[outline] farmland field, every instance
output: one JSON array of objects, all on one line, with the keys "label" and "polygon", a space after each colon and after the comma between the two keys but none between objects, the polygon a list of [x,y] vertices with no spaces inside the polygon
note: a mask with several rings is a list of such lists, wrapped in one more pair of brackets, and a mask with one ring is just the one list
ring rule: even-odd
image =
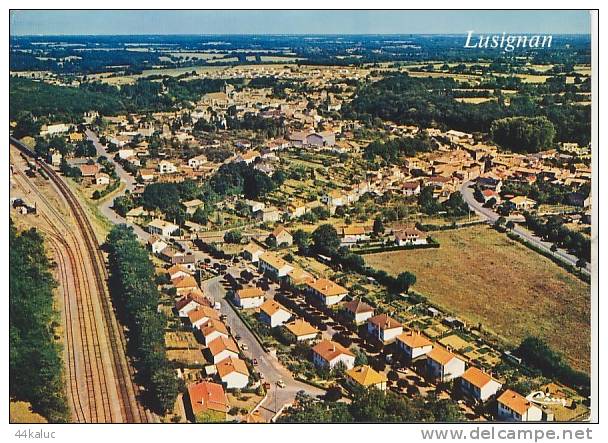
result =
[{"label": "farmland field", "polygon": [[527,335],[536,335],[545,339],[556,350],[563,353],[574,367],[588,372],[590,361],[590,286],[581,281],[542,256],[486,226],[477,226],[468,228],[432,233],[442,246],[438,249],[397,251],[364,256],[366,263],[376,268],[395,274],[408,270],[416,274],[418,280],[414,289],[428,297],[430,301],[462,317],[472,324],[482,323],[484,329],[496,334],[515,346]]}]

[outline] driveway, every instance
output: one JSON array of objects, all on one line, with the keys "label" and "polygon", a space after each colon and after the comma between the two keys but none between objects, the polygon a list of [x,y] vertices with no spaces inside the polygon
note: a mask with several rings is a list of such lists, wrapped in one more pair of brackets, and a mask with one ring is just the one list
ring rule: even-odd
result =
[{"label": "driveway", "polygon": [[[536,236],[529,230],[519,225],[515,225],[511,232],[515,233],[520,237],[539,248],[553,255],[558,257],[563,261],[575,266],[578,260],[577,257],[560,248],[555,252],[550,251],[553,243],[542,240]],[[474,198],[473,182],[470,181],[463,184],[460,191],[465,201],[473,211],[485,218],[488,222],[493,223],[501,216],[489,208],[484,208],[481,203]],[[586,267],[582,269],[583,273],[590,274],[591,264],[587,263]]]},{"label": "driveway", "polygon": [[[227,316],[226,324],[230,327],[231,334],[240,336],[239,344],[246,344],[249,349],[243,353],[248,357],[257,359],[258,363],[257,370],[262,373],[264,381],[271,383],[271,387],[265,400],[258,409],[263,417],[269,421],[280,408],[293,402],[298,391],[302,390],[312,396],[324,395],[325,391],[295,380],[292,375],[279,361],[276,357],[264,351],[259,343],[231,306],[225,299],[226,289],[223,284],[223,275],[201,282],[201,289],[214,301],[220,301],[222,314]],[[280,380],[284,380],[285,388],[278,388],[275,383]]]}]

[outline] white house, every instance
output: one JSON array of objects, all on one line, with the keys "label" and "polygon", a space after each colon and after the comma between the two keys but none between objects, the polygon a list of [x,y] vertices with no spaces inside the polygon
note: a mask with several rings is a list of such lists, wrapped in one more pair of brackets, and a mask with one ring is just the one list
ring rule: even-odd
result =
[{"label": "white house", "polygon": [[110,182],[110,178],[108,174],[100,172],[95,175],[95,184],[99,186],[102,185],[108,185]]},{"label": "white house", "polygon": [[252,242],[245,246],[242,253],[243,257],[248,260],[252,263],[258,263],[261,256],[266,252],[263,248]]},{"label": "white house", "polygon": [[353,387],[367,389],[374,388],[382,391],[386,390],[388,379],[385,374],[376,371],[368,365],[355,367],[345,372],[345,379],[347,384]]},{"label": "white house", "polygon": [[432,342],[418,332],[409,331],[396,337],[397,346],[404,354],[407,360],[413,360],[421,356],[429,353],[433,348]]},{"label": "white house", "polygon": [[135,152],[133,149],[129,148],[123,148],[118,151],[118,155],[120,159],[125,160],[126,160],[131,157],[135,156]]},{"label": "white house", "polygon": [[209,319],[200,329],[202,338],[203,338],[203,345],[208,346],[210,342],[221,336],[228,338],[229,334],[225,325],[221,321],[213,319]]},{"label": "white house", "polygon": [[256,287],[248,287],[236,291],[234,298],[236,305],[244,309],[250,309],[260,307],[264,302],[264,296],[263,292],[260,288]]},{"label": "white house", "polygon": [[265,222],[273,222],[280,221],[281,213],[276,207],[272,206],[270,207],[266,207],[254,212],[254,217],[258,220]]},{"label": "white house", "polygon": [[194,169],[198,168],[207,162],[207,158],[203,155],[199,155],[188,160],[188,166]]},{"label": "white house", "polygon": [[303,319],[296,319],[295,321],[285,324],[285,328],[291,333],[295,336],[297,341],[308,341],[316,339],[319,333],[317,329]]},{"label": "white house", "polygon": [[188,317],[189,313],[199,308],[204,306],[208,306],[208,301],[202,295],[197,295],[193,292],[177,300],[174,306],[176,311],[180,317],[184,318]]},{"label": "white house", "polygon": [[261,322],[266,324],[270,326],[271,328],[282,325],[286,322],[292,317],[292,313],[276,301],[272,300],[266,300],[260,307],[259,317]]},{"label": "white house", "polygon": [[415,228],[410,228],[401,230],[394,233],[395,243],[399,246],[413,245],[426,244],[427,242],[425,233]]},{"label": "white house", "polygon": [[157,254],[161,252],[162,250],[168,246],[168,244],[159,237],[156,235],[151,235],[148,240],[148,246],[150,247],[151,251],[153,254]]},{"label": "white house", "polygon": [[338,343],[328,340],[322,340],[312,348],[313,354],[313,361],[316,366],[332,369],[339,363],[344,364],[347,369],[351,369],[354,367],[355,355],[349,350]]},{"label": "white house", "polygon": [[191,275],[190,271],[186,268],[178,264],[179,265],[174,265],[167,269],[167,273],[169,277],[172,281],[179,277],[182,277],[191,276]]},{"label": "white house", "polygon": [[517,210],[529,210],[533,208],[537,203],[537,202],[525,196],[517,196],[510,199],[510,203],[514,205]]},{"label": "white house", "polygon": [[369,240],[370,236],[365,232],[365,228],[362,226],[345,226],[342,230],[342,244],[348,245],[350,244],[354,244],[359,241]]},{"label": "white house", "polygon": [[147,226],[148,232],[152,234],[155,234],[166,237],[170,236],[179,231],[179,226],[161,219],[155,219],[150,222]]},{"label": "white house", "polygon": [[461,376],[465,371],[465,362],[450,352],[438,346],[432,349],[427,355],[427,370],[428,374],[431,379],[443,382],[450,381]]},{"label": "white house", "polygon": [[191,324],[194,329],[200,329],[207,324],[211,320],[219,322],[220,318],[218,312],[213,309],[207,305],[200,305],[191,310],[186,314]]},{"label": "white house", "polygon": [[177,167],[172,162],[165,160],[161,160],[158,165],[158,170],[160,174],[168,174],[177,172]]},{"label": "white house", "polygon": [[367,321],[367,330],[368,334],[384,344],[393,342],[397,336],[403,333],[403,325],[386,314],[382,314],[369,318]]},{"label": "white house", "polygon": [[259,256],[258,268],[262,273],[270,275],[274,280],[278,280],[284,278],[294,267],[282,258],[270,252],[266,252]]},{"label": "white house", "polygon": [[500,421],[518,421],[522,422],[529,421],[542,421],[542,410],[524,397],[512,390],[506,390],[497,398],[497,416]]},{"label": "white house", "polygon": [[407,182],[403,184],[403,192],[405,196],[412,196],[417,195],[421,192],[421,188],[419,180],[414,182]]},{"label": "white house", "polygon": [[217,369],[217,373],[223,383],[227,389],[241,389],[246,387],[249,382],[249,372],[244,361],[238,358],[230,357],[223,360],[216,365]]},{"label": "white house", "polygon": [[326,306],[330,306],[340,302],[348,294],[348,290],[334,282],[327,279],[320,279],[307,283],[307,289],[308,293],[322,301]]},{"label": "white house", "polygon": [[365,303],[359,299],[354,299],[346,304],[345,308],[348,314],[352,319],[355,324],[361,324],[365,322],[374,315],[374,308]]},{"label": "white house", "polygon": [[278,226],[270,235],[274,237],[277,246],[285,245],[290,247],[293,243],[293,238],[291,234],[282,226]]},{"label": "white house", "polygon": [[245,205],[251,210],[251,214],[261,210],[265,208],[265,203],[252,200],[245,200]]},{"label": "white house", "polygon": [[463,393],[476,400],[485,401],[489,398],[494,395],[502,388],[502,384],[496,380],[489,374],[475,367],[469,367],[462,376],[460,380],[460,386]]},{"label": "white house", "polygon": [[232,338],[227,338],[222,336],[217,338],[210,342],[207,348],[207,352],[211,360],[215,364],[217,364],[228,358],[239,358],[239,352],[238,347]]}]

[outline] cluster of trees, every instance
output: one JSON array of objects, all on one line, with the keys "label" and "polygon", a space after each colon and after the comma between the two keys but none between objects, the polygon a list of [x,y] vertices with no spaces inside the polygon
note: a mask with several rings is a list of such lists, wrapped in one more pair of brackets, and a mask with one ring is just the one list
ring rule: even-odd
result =
[{"label": "cluster of trees", "polygon": [[531,366],[541,371],[542,374],[550,378],[555,378],[569,386],[574,386],[582,392],[588,394],[590,391],[590,378],[588,374],[573,369],[565,360],[562,355],[552,350],[543,339],[535,337],[527,337],[521,343],[516,352]]},{"label": "cluster of trees", "polygon": [[463,103],[454,99],[452,91],[463,87],[452,78],[414,78],[402,73],[387,77],[374,83],[362,86],[358,91],[355,100],[342,107],[343,118],[360,120],[371,126],[376,119],[404,124],[416,125],[424,127],[444,126],[467,132],[489,132],[493,121],[510,117],[545,117],[554,125],[556,141],[567,142],[576,142],[582,145],[589,144],[591,133],[591,107],[572,103],[564,104],[559,103],[543,105],[533,98],[540,96],[545,85],[537,86],[527,94],[511,96],[508,105],[501,94],[496,101],[490,101],[479,104]]},{"label": "cluster of trees", "polygon": [[[524,195],[541,204],[569,204],[569,197],[572,193],[572,189],[565,185],[557,183],[553,183],[547,180],[537,179],[535,183],[531,184],[523,182],[508,181],[504,182],[501,190],[501,194]],[[588,192],[582,191],[588,196]]]},{"label": "cluster of trees", "polygon": [[50,271],[52,265],[47,257],[43,242],[43,237],[34,229],[18,234],[11,220],[9,232],[9,275],[10,279],[9,300],[9,391],[12,398],[30,402],[34,411],[38,412],[52,422],[67,422],[69,415],[62,371],[61,349],[54,331],[59,325],[59,317],[53,306],[53,290],[56,285]]},{"label": "cluster of trees", "polygon": [[[285,134],[285,130],[284,119],[267,118],[251,113],[246,113],[241,120],[234,116],[228,118],[227,123],[228,129],[233,130],[250,130],[258,132],[265,138],[274,138],[282,136]],[[227,109],[230,113],[231,108]]]},{"label": "cluster of trees", "polygon": [[179,386],[175,371],[167,361],[164,336],[167,320],[163,313],[158,312],[159,295],[155,279],[154,267],[145,249],[141,246],[131,228],[124,225],[117,225],[110,232],[107,239],[109,258],[111,292],[122,318],[129,330],[129,349],[134,358],[139,377],[146,383],[150,395],[151,407],[162,413],[172,409],[178,394]]},{"label": "cluster of trees", "polygon": [[350,404],[330,401],[319,401],[305,394],[297,394],[295,405],[290,408],[279,418],[279,422],[286,423],[335,423],[368,422],[376,423],[389,422],[455,422],[465,420],[455,403],[448,399],[440,400],[435,397],[431,397],[427,400],[417,399],[411,399],[401,396],[390,391],[384,392],[374,389],[360,391]]},{"label": "cluster of trees", "polygon": [[555,127],[545,116],[538,117],[509,117],[502,119],[495,120],[491,125],[490,130],[490,134],[492,138],[497,144],[514,152],[535,153],[553,146],[555,135]]},{"label": "cluster of trees", "polygon": [[542,238],[568,250],[579,259],[578,267],[582,267],[591,261],[591,240],[583,234],[572,230],[565,226],[563,218],[559,215],[548,217],[546,221],[526,211],[524,214],[526,226]]},{"label": "cluster of trees", "polygon": [[423,188],[418,196],[418,204],[421,212],[429,215],[433,215],[443,211],[449,217],[457,217],[466,216],[469,212],[469,207],[462,197],[462,194],[458,191],[451,193],[447,200],[441,203],[433,197],[433,189],[430,185]]},{"label": "cluster of trees", "polygon": [[[185,209],[181,204],[182,200],[187,201],[197,198],[201,195],[201,191],[197,184],[191,180],[186,180],[180,183],[154,183],[147,185],[142,195],[142,203],[145,209],[150,210],[159,210],[163,212],[169,220],[173,220],[180,225],[184,223],[186,219],[186,213]],[[128,203],[129,200],[119,201],[118,204]],[[115,201],[115,207],[118,202]],[[126,208],[131,205],[125,205]]]},{"label": "cluster of trees", "polygon": [[378,140],[371,143],[366,147],[364,157],[369,160],[373,160],[377,156],[389,163],[400,163],[405,156],[411,157],[420,152],[430,152],[438,148],[438,143],[425,132],[421,132],[412,137],[401,137],[382,142]]},{"label": "cluster of trees", "polygon": [[241,162],[242,163],[231,163],[222,165],[211,179],[210,184],[211,189],[219,196],[236,195],[244,194],[246,198],[253,199],[260,198],[275,189],[276,185],[274,181],[267,175],[251,166]]}]

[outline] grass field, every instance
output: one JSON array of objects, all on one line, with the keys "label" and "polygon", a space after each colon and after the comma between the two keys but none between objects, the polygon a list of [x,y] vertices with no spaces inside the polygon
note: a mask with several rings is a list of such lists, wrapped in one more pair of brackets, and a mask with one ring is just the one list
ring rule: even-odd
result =
[{"label": "grass field", "polygon": [[39,423],[48,423],[48,421],[42,416],[32,411],[30,403],[25,402],[21,401],[16,401],[10,400],[10,423],[26,423],[30,424]]},{"label": "grass field", "polygon": [[397,251],[364,256],[367,264],[394,274],[408,270],[415,273],[418,281],[413,289],[426,295],[434,303],[474,324],[481,323],[484,329],[496,334],[515,346],[527,335],[536,335],[545,339],[554,349],[563,353],[572,365],[578,369],[588,371],[590,359],[590,286],[581,281],[542,256],[484,225],[450,231],[434,232],[433,236],[441,243],[439,249]]}]

